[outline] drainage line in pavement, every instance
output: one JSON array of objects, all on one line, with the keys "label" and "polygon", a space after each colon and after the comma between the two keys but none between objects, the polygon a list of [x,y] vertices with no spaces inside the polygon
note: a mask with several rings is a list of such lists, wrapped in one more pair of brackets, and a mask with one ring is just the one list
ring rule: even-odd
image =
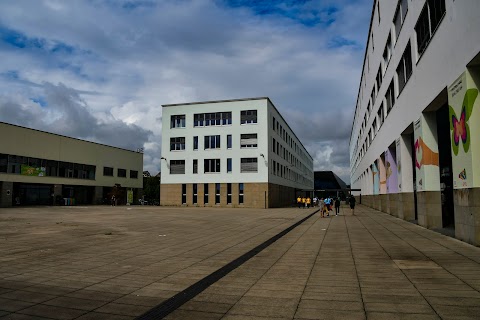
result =
[{"label": "drainage line in pavement", "polygon": [[316,210],[316,211],[287,228],[259,245],[226,265],[200,280],[184,290],[143,314],[136,318],[136,320],[142,320],[161,319],[174,311],[194,297],[225,276],[235,269],[243,264],[282,237],[307,220],[320,210]]}]

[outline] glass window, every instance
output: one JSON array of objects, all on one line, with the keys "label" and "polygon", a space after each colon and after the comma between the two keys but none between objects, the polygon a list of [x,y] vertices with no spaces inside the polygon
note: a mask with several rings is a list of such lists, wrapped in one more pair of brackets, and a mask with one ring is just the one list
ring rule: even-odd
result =
[{"label": "glass window", "polygon": [[241,148],[257,148],[258,144],[257,134],[241,134],[240,144]]},{"label": "glass window", "polygon": [[220,173],[220,159],[204,159],[204,173]]},{"label": "glass window", "polygon": [[204,148],[205,150],[210,149],[219,149],[220,147],[220,135],[214,135],[212,136],[205,136],[204,139]]},{"label": "glass window", "polygon": [[204,204],[208,204],[209,202],[209,187],[208,183],[205,183],[204,186]]},{"label": "glass window", "polygon": [[170,138],[170,151],[175,151],[185,150],[185,137],[174,137]]},{"label": "glass window", "polygon": [[186,184],[182,184],[182,204],[186,204],[186,192],[187,194],[186,188]]},{"label": "glass window", "polygon": [[0,154],[0,172],[5,173],[7,173],[8,165],[8,155],[6,154]]},{"label": "glass window", "polygon": [[185,174],[185,160],[170,160],[170,174]]},{"label": "glass window", "polygon": [[230,149],[232,148],[232,135],[227,135],[227,148]]},{"label": "glass window", "polygon": [[171,118],[171,128],[185,128],[185,115],[172,115]]},{"label": "glass window", "polygon": [[193,174],[198,174],[198,159],[193,159]]},{"label": "glass window", "polygon": [[258,172],[258,159],[256,158],[241,158],[241,166],[240,171],[241,173],[254,172]]},{"label": "glass window", "polygon": [[[112,176],[113,178],[113,168],[111,167],[104,167],[103,171],[103,175],[106,176]],[[65,177],[65,167],[64,163],[60,163],[60,172],[64,174],[59,175]]]},{"label": "glass window", "polygon": [[232,202],[232,185],[231,183],[227,183],[227,204],[231,204]]},{"label": "glass window", "polygon": [[406,48],[400,61],[396,71],[397,72],[398,86],[399,90],[399,96],[402,91],[406,83],[409,79],[412,73],[412,68],[411,47],[409,42]]},{"label": "glass window", "polygon": [[132,170],[130,170],[130,178],[134,179],[138,179],[138,171]]},{"label": "glass window", "polygon": [[244,202],[244,185],[243,183],[239,183],[239,204],[243,204]]},{"label": "glass window", "polygon": [[220,183],[216,183],[215,186],[215,191],[216,189],[215,196],[215,204],[220,204]]},{"label": "glass window", "polygon": [[117,177],[127,178],[126,177],[126,169],[122,169],[118,168],[117,171]]},{"label": "glass window", "polygon": [[232,158],[227,158],[227,173],[231,173],[232,171]]},{"label": "glass window", "polygon": [[198,136],[194,136],[193,139],[193,150],[198,150]]},{"label": "glass window", "polygon": [[245,110],[241,111],[241,124],[256,124],[257,122],[257,110]]},{"label": "glass window", "polygon": [[197,204],[198,202],[198,185],[196,184],[192,184],[193,193],[192,196],[192,202],[193,204]]}]

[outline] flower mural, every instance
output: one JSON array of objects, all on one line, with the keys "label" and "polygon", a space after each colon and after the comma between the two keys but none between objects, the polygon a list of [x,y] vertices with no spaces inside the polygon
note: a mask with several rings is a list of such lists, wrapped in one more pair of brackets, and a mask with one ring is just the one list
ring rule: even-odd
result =
[{"label": "flower mural", "polygon": [[474,88],[467,90],[464,97],[461,112],[458,119],[454,109],[449,105],[450,130],[452,131],[452,149],[455,156],[457,156],[459,151],[460,139],[462,143],[465,154],[469,151],[470,143],[470,130],[468,122],[473,110],[473,106],[478,94],[478,90]]}]

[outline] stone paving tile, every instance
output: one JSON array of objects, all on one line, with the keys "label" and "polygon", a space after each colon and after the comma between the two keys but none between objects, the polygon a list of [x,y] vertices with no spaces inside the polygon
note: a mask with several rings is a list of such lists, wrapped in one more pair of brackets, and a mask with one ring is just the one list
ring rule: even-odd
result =
[{"label": "stone paving tile", "polygon": [[14,300],[10,299],[0,298],[0,309],[1,311],[10,312],[15,312],[26,308],[34,305],[37,304],[33,302],[29,302],[18,300]]},{"label": "stone paving tile", "polygon": [[118,315],[129,316],[139,316],[144,313],[151,309],[151,307],[147,306],[136,305],[128,304],[113,303],[109,303],[107,304],[102,306],[96,309],[95,308],[95,312],[106,313]]},{"label": "stone paving tile", "polygon": [[418,314],[407,314],[403,313],[399,314],[384,312],[367,312],[367,319],[370,320],[441,320],[441,318],[436,315]]},{"label": "stone paving tile", "polygon": [[82,299],[78,298],[66,297],[59,297],[54,299],[43,302],[43,304],[48,305],[60,307],[70,308],[91,311],[105,304],[105,302],[96,300]]},{"label": "stone paving tile", "polygon": [[53,306],[41,304],[38,304],[19,311],[16,313],[20,313],[29,315],[62,320],[74,319],[86,313],[87,311],[75,309],[60,307]]},{"label": "stone paving tile", "polygon": [[23,314],[11,313],[13,314],[6,315],[2,317],[0,317],[0,319],[5,320],[47,320],[51,318],[49,318],[41,317]]},{"label": "stone paving tile", "polygon": [[40,303],[54,298],[57,296],[42,293],[25,291],[21,290],[14,290],[16,291],[11,291],[0,295],[0,298],[3,298],[23,301],[27,302]]}]

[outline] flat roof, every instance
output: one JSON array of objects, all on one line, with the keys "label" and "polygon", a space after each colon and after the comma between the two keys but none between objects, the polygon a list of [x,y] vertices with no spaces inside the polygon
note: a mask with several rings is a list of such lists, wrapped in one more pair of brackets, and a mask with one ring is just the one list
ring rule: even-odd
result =
[{"label": "flat roof", "polygon": [[139,152],[122,148],[104,144],[90,141],[76,138],[63,135],[45,131],[26,127],[9,123],[4,122],[0,121],[0,124],[2,124],[10,126],[34,131],[44,133],[61,137],[80,141],[94,144],[112,148],[135,153],[141,153]]},{"label": "flat roof", "polygon": [[244,98],[238,99],[218,100],[206,101],[192,102],[186,103],[172,104],[162,105],[162,107],[184,106],[187,105],[208,104],[211,103],[236,102],[242,101],[263,100],[267,100],[273,107],[280,116],[292,133],[302,146],[312,161],[313,161],[313,158],[305,147],[302,142],[296,135],[296,134],[289,125],[287,121],[284,119],[282,115],[275,106],[269,97],[256,97],[254,98]]}]

